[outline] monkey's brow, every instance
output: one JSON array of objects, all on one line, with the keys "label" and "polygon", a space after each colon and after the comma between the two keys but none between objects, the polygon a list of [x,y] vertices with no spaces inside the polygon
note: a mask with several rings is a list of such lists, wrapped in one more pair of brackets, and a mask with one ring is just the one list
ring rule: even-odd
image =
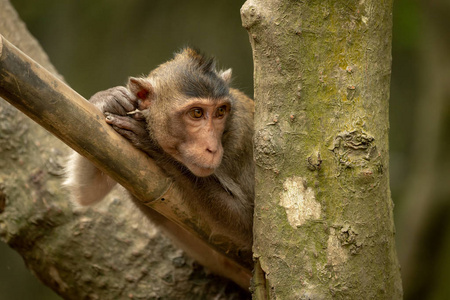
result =
[{"label": "monkey's brow", "polygon": [[204,98],[189,98],[191,99],[187,100],[185,104],[180,107],[181,110],[183,110],[197,106],[210,106],[219,107],[224,105],[231,106],[231,103],[229,99],[224,98],[220,99]]}]

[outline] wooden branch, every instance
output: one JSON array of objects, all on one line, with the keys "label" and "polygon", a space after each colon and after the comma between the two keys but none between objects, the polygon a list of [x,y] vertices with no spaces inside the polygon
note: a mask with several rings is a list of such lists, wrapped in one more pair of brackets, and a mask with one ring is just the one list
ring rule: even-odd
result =
[{"label": "wooden branch", "polygon": [[[248,287],[251,274],[250,270],[242,266],[238,256],[232,256],[239,251],[231,250],[220,245],[213,245],[209,243],[208,225],[198,220],[192,222],[195,216],[181,205],[182,200],[175,190],[170,188],[172,182],[147,155],[133,147],[128,141],[118,134],[104,121],[104,117],[100,111],[68,86],[22,52],[0,35],[0,96],[45,128],[79,153],[87,158],[100,169],[127,189],[146,205],[152,208],[173,222],[169,227],[180,226],[189,233],[189,241],[187,247],[197,252],[200,248],[202,253],[194,256],[201,263],[214,270],[227,269],[226,273],[221,274],[233,280],[243,287]],[[192,224],[196,224],[196,229],[191,228]]]}]

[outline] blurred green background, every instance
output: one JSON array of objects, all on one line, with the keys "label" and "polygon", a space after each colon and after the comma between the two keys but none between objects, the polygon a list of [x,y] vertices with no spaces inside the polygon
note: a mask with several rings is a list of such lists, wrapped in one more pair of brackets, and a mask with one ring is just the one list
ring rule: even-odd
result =
[{"label": "blurred green background", "polygon": [[[398,252],[402,266],[405,299],[450,299],[450,88],[450,0],[394,0],[393,58],[390,110],[391,130],[390,137],[391,173],[391,187],[395,208]],[[233,67],[234,85],[252,97],[252,58],[247,33],[241,26],[239,10],[244,0],[213,1],[197,0],[190,1],[158,0],[109,1],[11,0],[33,35],[39,40],[55,66],[73,88],[87,98],[97,91],[125,84],[128,76],[145,74],[171,57],[173,52],[188,44],[216,57],[219,61],[219,67]],[[0,300],[48,300],[60,298],[41,284],[27,271],[21,258],[4,244],[0,242]]]}]

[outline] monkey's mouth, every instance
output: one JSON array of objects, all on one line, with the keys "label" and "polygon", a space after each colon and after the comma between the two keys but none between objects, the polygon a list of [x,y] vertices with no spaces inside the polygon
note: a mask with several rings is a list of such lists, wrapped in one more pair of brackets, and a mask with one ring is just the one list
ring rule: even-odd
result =
[{"label": "monkey's mouth", "polygon": [[176,153],[172,154],[173,157],[184,165],[194,175],[198,177],[206,177],[212,175],[215,171],[220,165],[222,161],[223,156],[222,151],[220,151],[214,155],[208,155],[203,154],[201,155],[195,152],[183,151],[178,150]]}]

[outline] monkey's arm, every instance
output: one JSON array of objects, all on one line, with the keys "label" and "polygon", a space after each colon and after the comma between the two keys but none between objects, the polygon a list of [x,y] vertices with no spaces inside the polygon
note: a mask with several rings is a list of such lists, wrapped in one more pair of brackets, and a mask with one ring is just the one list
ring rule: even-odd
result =
[{"label": "monkey's arm", "polygon": [[116,182],[97,168],[88,160],[77,153],[74,152],[70,158],[67,167],[67,172],[71,175],[65,180],[64,184],[68,189],[72,198],[72,202],[84,205],[91,205],[103,199],[111,190],[116,184]]},{"label": "monkey's arm", "polygon": [[[68,175],[64,183],[70,192],[73,203],[84,205],[90,205],[100,201],[107,195],[116,184],[116,182],[96,167],[88,160],[77,153],[73,153],[69,159],[66,170]],[[135,99],[131,93],[124,87],[116,87],[107,90],[99,92],[92,96],[89,101],[93,104],[104,114],[113,113],[119,115],[125,115],[130,111],[134,109],[134,104]]]}]

